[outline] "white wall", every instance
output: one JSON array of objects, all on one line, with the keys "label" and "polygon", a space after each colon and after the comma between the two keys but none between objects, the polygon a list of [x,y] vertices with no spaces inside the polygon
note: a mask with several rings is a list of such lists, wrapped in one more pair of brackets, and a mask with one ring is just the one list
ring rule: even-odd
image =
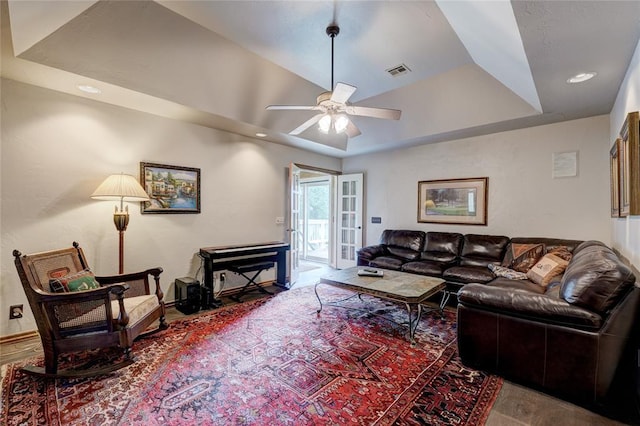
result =
[{"label": "white wall", "polygon": [[[300,150],[104,104],[7,80],[2,80],[1,211],[0,336],[32,330],[36,327],[13,263],[12,249],[28,253],[70,246],[73,241],[80,242],[95,273],[105,275],[117,273],[118,234],[111,219],[115,203],[94,201],[88,197],[109,174],[124,172],[139,177],[140,161],[200,168],[202,184],[202,214],[140,214],[138,203],[129,203],[131,218],[125,237],[125,272],[158,266],[164,269],[162,285],[166,300],[173,301],[173,279],[193,275],[200,264],[196,254],[199,248],[205,246],[279,240],[285,238],[283,225],[275,225],[275,217],[285,215],[286,169],[290,161],[340,171],[341,160]],[[25,304],[26,311],[23,319],[8,321],[8,305]]]},{"label": "white wall", "polygon": [[[624,80],[621,87],[610,115],[610,134],[606,145],[610,147],[616,139],[626,117],[627,113],[640,110],[640,41],[639,41]],[[611,237],[613,247],[620,251],[636,268],[640,269],[640,216],[634,216],[625,218],[611,219]]]},{"label": "white wall", "polygon": [[[414,229],[428,231],[445,231],[527,237],[553,237],[575,239],[595,239],[610,244],[608,221],[609,213],[609,170],[607,141],[609,133],[608,116],[590,118],[454,141],[427,145],[387,153],[348,158],[343,161],[344,173],[361,171],[365,173],[365,186],[366,244],[376,244],[383,229]],[[423,180],[475,177],[489,176],[488,226],[429,224],[417,222],[417,184]],[[552,178],[552,153],[578,150],[578,177]],[[370,216],[382,216],[382,224],[370,224]]]}]

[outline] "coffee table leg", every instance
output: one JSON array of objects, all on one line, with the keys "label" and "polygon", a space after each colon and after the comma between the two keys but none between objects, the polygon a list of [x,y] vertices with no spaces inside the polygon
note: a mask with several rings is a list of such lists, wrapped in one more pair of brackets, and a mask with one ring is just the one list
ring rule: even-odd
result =
[{"label": "coffee table leg", "polygon": [[[408,312],[409,320],[409,340],[411,345],[414,346],[415,344],[415,334],[416,330],[421,318],[422,312],[422,307],[420,303],[415,304],[411,304],[405,303]],[[414,312],[413,306],[416,306],[415,313]]]},{"label": "coffee table leg", "polygon": [[446,289],[444,290],[443,291],[442,298],[439,306],[440,314],[441,318],[444,318],[444,309],[450,298],[451,294],[451,292]]},{"label": "coffee table leg", "polygon": [[317,282],[314,287],[314,291],[320,306],[319,307],[317,310],[317,313],[320,313],[322,310],[323,305],[321,300],[318,294],[317,289],[318,285],[322,282]]}]

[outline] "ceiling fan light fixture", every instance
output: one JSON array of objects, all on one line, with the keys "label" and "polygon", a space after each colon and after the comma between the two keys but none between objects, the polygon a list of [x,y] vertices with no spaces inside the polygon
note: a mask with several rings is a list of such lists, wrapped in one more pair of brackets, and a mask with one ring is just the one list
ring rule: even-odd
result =
[{"label": "ceiling fan light fixture", "polygon": [[345,131],[346,130],[349,123],[349,120],[345,115],[341,114],[335,118],[334,122],[334,126],[336,133],[341,133]]},{"label": "ceiling fan light fixture", "polygon": [[[317,97],[315,106],[301,105],[270,105],[265,108],[269,110],[289,110],[320,111],[318,113],[288,133],[292,135],[297,136],[317,124],[319,133],[335,135],[345,134],[347,138],[353,138],[359,136],[361,132],[349,116],[363,116],[383,119],[400,120],[401,111],[391,109],[355,106],[348,103],[349,99],[353,95],[357,87],[341,82],[334,84],[334,39],[340,30],[337,25],[332,24],[327,27],[326,32],[331,39],[331,90],[323,92]],[[402,72],[411,71],[403,64],[397,71]]]},{"label": "ceiling fan light fixture", "polygon": [[332,118],[330,114],[326,114],[320,119],[318,123],[320,131],[325,134],[328,134],[331,127],[332,122]]}]

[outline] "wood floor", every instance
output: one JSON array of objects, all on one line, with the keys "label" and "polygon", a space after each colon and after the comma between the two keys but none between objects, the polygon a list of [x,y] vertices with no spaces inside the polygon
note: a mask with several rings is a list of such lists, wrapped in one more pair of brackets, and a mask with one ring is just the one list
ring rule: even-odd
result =
[{"label": "wood floor", "polygon": [[[634,420],[623,422],[615,421],[581,407],[513,383],[506,381],[490,413],[486,426],[513,426],[526,425],[547,426],[596,425],[602,426],[632,424],[640,424]],[[42,353],[39,338],[34,337],[14,343],[0,345],[0,364],[4,364],[35,356]],[[294,288],[315,284],[322,273],[326,271],[326,267],[312,267],[307,271],[302,273]],[[170,322],[177,319],[187,317],[172,306],[167,311],[167,320]],[[243,301],[252,300],[259,297],[263,297],[263,293],[253,292],[242,297]],[[227,297],[222,297],[224,304],[229,305],[238,303]],[[276,287],[267,287],[271,291],[276,292],[283,291]],[[202,313],[191,314],[197,315]]]}]

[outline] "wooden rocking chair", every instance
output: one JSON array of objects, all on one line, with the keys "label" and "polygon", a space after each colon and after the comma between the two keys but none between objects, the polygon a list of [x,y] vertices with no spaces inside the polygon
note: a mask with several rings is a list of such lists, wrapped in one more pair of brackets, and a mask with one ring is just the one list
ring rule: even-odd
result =
[{"label": "wooden rocking chair", "polygon": [[[90,271],[84,253],[75,241],[71,248],[26,255],[14,250],[15,264],[25,292],[36,321],[44,350],[45,368],[28,365],[23,370],[28,373],[45,377],[87,377],[109,373],[132,363],[131,348],[134,340],[149,328],[154,321],[159,320],[159,327],[152,332],[169,327],[165,321],[165,308],[159,280],[162,268],[153,268],[141,272],[105,277],[94,277]],[[124,350],[124,359],[111,365],[81,369],[71,368],[58,371],[58,358],[60,354],[108,347],[119,346]],[[155,292],[150,292],[150,276],[155,282]]]}]

